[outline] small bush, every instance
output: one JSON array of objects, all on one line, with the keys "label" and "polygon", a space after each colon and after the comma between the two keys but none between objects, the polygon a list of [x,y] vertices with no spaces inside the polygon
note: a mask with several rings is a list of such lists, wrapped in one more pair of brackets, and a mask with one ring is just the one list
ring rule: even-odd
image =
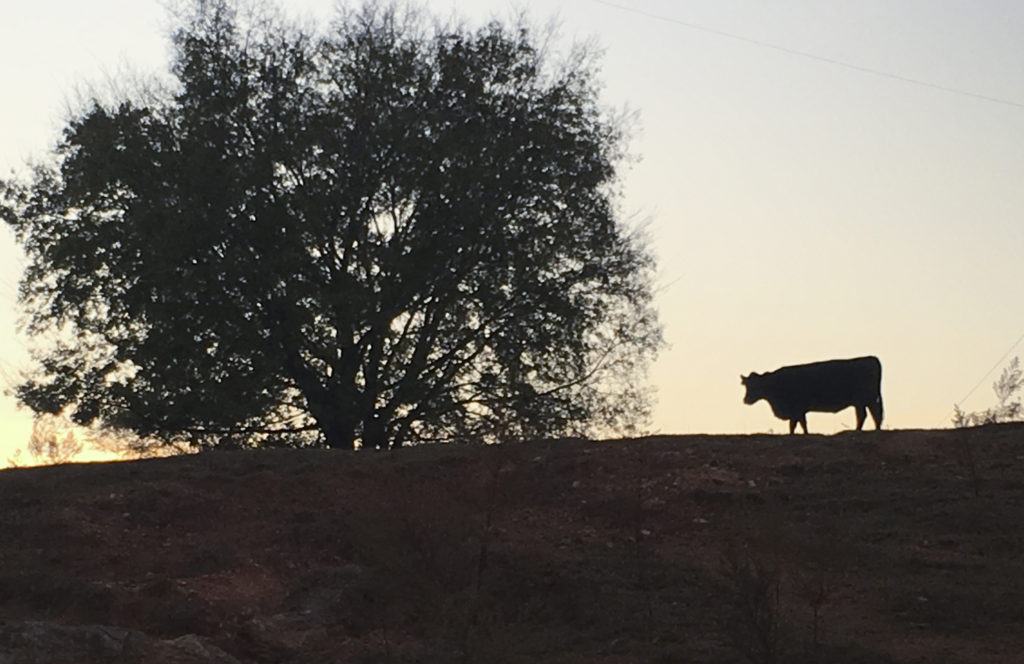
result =
[{"label": "small bush", "polygon": [[784,647],[784,629],[781,607],[780,595],[783,570],[778,560],[774,557],[755,550],[749,541],[726,553],[723,569],[723,576],[726,594],[725,603],[730,610],[726,627],[734,646],[753,664],[775,664],[780,661]]},{"label": "small bush", "polygon": [[1024,384],[1024,373],[1021,369],[1019,357],[1014,357],[1002,373],[999,380],[992,385],[997,398],[997,404],[993,407],[982,411],[966,412],[960,409],[959,405],[954,405],[954,412],[953,423],[956,428],[962,428],[1018,420],[1024,412],[1020,398],[1016,396]]}]

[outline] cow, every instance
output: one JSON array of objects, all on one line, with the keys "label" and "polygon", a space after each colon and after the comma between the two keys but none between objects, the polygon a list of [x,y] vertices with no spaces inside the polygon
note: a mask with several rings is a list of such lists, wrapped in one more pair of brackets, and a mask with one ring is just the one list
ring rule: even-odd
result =
[{"label": "cow", "polygon": [[880,391],[881,377],[881,364],[877,357],[869,356],[852,359],[835,360],[783,367],[765,374],[752,373],[745,377],[741,375],[741,382],[746,388],[744,403],[751,405],[762,399],[767,400],[775,416],[789,421],[790,434],[794,433],[798,422],[802,427],[807,434],[806,413],[810,411],[834,413],[851,406],[856,409],[857,431],[861,430],[865,421],[866,409],[870,411],[876,430],[880,429],[883,417],[883,405]]}]

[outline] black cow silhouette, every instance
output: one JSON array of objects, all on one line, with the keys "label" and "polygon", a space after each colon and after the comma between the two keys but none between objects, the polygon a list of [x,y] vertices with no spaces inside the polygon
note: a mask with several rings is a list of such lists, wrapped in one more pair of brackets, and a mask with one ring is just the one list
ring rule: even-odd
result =
[{"label": "black cow silhouette", "polygon": [[790,434],[794,433],[798,422],[807,434],[806,412],[834,412],[853,406],[856,410],[857,430],[861,430],[865,420],[866,410],[870,410],[876,429],[880,429],[883,417],[883,405],[880,391],[881,377],[881,364],[877,357],[869,356],[853,359],[828,361],[783,367],[766,374],[753,373],[740,379],[746,390],[744,403],[753,404],[762,399],[767,400],[776,416],[789,421]]}]

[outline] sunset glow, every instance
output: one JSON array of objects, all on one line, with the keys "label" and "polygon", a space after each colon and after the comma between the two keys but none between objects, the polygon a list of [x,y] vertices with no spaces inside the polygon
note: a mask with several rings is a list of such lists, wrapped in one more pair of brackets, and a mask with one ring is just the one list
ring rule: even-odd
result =
[{"label": "sunset glow", "polygon": [[[1021,301],[1024,182],[1024,5],[1003,1],[822,3],[809,0],[763,3],[746,0],[653,1],[525,0],[519,3],[539,25],[555,15],[563,46],[574,40],[593,40],[603,51],[603,98],[609,107],[636,113],[631,161],[623,172],[622,217],[648,234],[659,259],[658,304],[668,344],[649,374],[659,396],[651,429],[663,433],[785,432],[788,424],[773,417],[766,403],[744,406],[740,375],[816,360],[877,355],[881,360],[886,429],[948,427],[955,402],[970,411],[990,406],[1001,360],[1024,352]],[[39,1],[6,7],[0,27],[0,89],[0,178],[49,156],[70,107],[167,70],[170,20],[160,0]],[[9,393],[28,364],[27,340],[18,334],[17,287],[23,259],[7,227],[0,234],[0,410],[0,464],[26,443],[32,420]],[[462,16],[472,25],[513,15],[505,0],[431,1],[423,4],[437,17]],[[326,26],[335,0],[287,1],[288,11]],[[853,428],[854,412],[833,414],[811,413],[807,423],[812,434]]]}]

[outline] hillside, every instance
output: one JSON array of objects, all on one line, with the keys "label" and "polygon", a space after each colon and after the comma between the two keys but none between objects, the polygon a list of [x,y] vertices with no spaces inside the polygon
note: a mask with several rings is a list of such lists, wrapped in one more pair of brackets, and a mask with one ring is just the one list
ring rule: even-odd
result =
[{"label": "hillside", "polygon": [[1007,664],[1021,661],[1024,633],[1024,427],[1007,425],[957,431],[888,431],[819,436],[682,436],[608,442],[556,441],[494,447],[426,447],[380,454],[316,451],[218,452],[160,460],[0,471],[0,662],[539,662],[564,663],[777,662]]}]

